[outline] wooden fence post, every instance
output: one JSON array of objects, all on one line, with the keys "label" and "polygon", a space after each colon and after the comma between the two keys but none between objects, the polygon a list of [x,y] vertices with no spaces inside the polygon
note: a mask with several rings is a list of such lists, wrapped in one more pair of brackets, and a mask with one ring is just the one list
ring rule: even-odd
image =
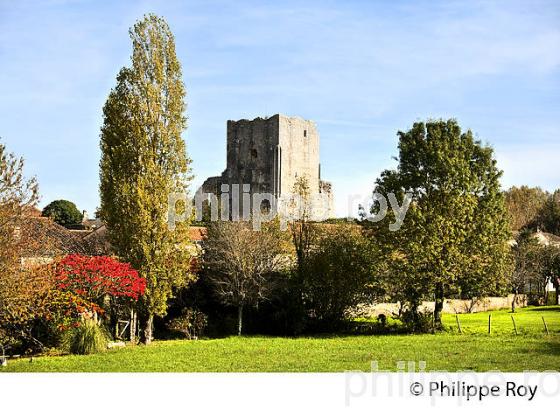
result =
[{"label": "wooden fence post", "polygon": [[549,336],[549,332],[544,316],[542,316],[542,319],[547,336],[548,334]]},{"label": "wooden fence post", "polygon": [[491,313],[488,318],[488,334],[491,334]]},{"label": "wooden fence post", "polygon": [[456,315],[456,320],[458,328],[459,333],[462,334],[462,330],[459,318],[457,314]]},{"label": "wooden fence post", "polygon": [[515,334],[518,335],[518,332],[515,320],[513,315],[511,315],[511,318],[513,323]]}]

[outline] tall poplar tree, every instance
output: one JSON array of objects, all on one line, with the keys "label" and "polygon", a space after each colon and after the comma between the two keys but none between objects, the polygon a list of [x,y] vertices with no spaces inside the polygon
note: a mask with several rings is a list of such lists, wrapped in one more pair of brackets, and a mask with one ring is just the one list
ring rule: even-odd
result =
[{"label": "tall poplar tree", "polygon": [[434,120],[426,123],[418,122],[407,132],[399,132],[399,153],[397,169],[384,171],[376,184],[376,192],[385,196],[389,193],[394,193],[402,204],[405,193],[412,193],[412,201],[401,228],[395,232],[391,232],[388,227],[389,222],[383,221],[373,224],[374,237],[387,255],[389,280],[397,285],[393,286],[399,298],[407,302],[417,320],[417,310],[422,300],[433,300],[435,304],[434,319],[436,326],[441,326],[441,315],[445,298],[454,295],[469,298],[502,293],[507,287],[507,274],[511,266],[511,260],[508,241],[511,237],[505,205],[499,182],[502,172],[497,168],[492,149],[475,140],[471,131],[462,132],[456,120]]},{"label": "tall poplar tree", "polygon": [[131,67],[123,67],[117,77],[117,85],[110,93],[103,110],[104,122],[101,131],[101,152],[100,173],[101,215],[107,226],[111,243],[118,255],[138,270],[147,281],[147,289],[140,305],[140,315],[145,343],[151,343],[154,315],[162,316],[166,313],[167,301],[176,289],[186,286],[193,278],[189,268],[191,260],[187,222],[180,224],[173,230],[169,229],[167,219],[169,195],[175,192],[186,192],[191,179],[190,163],[181,134],[186,129],[185,104],[186,91],[182,79],[181,67],[175,52],[174,37],[164,19],[150,13],[135,24],[129,31],[133,46]]}]

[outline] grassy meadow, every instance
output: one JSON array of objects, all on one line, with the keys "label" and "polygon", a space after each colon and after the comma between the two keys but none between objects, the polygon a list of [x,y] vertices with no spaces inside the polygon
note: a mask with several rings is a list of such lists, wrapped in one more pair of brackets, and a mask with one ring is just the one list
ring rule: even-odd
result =
[{"label": "grassy meadow", "polygon": [[[506,310],[480,313],[459,315],[463,333],[458,333],[455,315],[444,314],[444,323],[447,330],[436,334],[367,336],[324,336],[289,338],[283,337],[262,337],[254,336],[190,341],[186,340],[156,341],[149,346],[137,345],[88,356],[66,355],[16,359],[0,370],[15,372],[340,372],[348,370],[370,371],[372,361],[377,361],[379,370],[397,371],[398,362],[404,361],[425,362],[426,370],[459,371],[463,370],[486,371],[560,370],[560,307],[531,307],[518,310],[514,315],[518,329],[518,336],[514,332],[512,314]],[[488,334],[488,314],[492,314],[492,333]],[[548,326],[549,334],[544,333],[543,316]]]}]

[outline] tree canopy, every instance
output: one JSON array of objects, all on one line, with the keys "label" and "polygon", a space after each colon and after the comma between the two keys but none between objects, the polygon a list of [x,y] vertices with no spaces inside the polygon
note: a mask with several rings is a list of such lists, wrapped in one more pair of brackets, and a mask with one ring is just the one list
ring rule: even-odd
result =
[{"label": "tree canopy", "polygon": [[66,200],[61,199],[53,201],[44,208],[42,212],[42,216],[49,217],[53,219],[57,223],[65,227],[69,227],[73,225],[76,225],[81,223],[83,219],[83,214],[79,211],[77,207],[73,202]]},{"label": "tree canopy", "polygon": [[550,195],[539,187],[530,187],[523,185],[519,187],[514,186],[505,192],[505,199],[506,207],[510,220],[510,226],[515,231],[519,231],[528,228],[535,228],[538,224],[540,215]]},{"label": "tree canopy", "polygon": [[560,236],[560,188],[548,197],[542,208],[540,216],[538,219],[539,223],[538,224],[541,229],[547,232]]},{"label": "tree canopy", "polygon": [[[510,258],[508,241],[511,236],[499,181],[502,172],[498,168],[491,148],[474,139],[471,131],[462,132],[456,120],[431,120],[426,122],[417,122],[407,132],[399,132],[399,152],[397,169],[384,171],[376,183],[375,194],[387,195],[392,192],[401,203],[406,193],[412,195],[412,202],[401,229],[391,232],[385,223],[366,224],[373,232],[373,237],[388,257],[385,275],[398,284],[393,287],[396,298],[407,303],[412,311],[416,311],[422,300],[431,299],[435,301],[435,324],[440,322],[444,298],[453,295],[473,297],[491,293],[498,294],[504,289]],[[378,212],[378,205],[374,204],[371,212]]]},{"label": "tree canopy", "polygon": [[204,242],[203,263],[215,291],[222,303],[236,307],[238,311],[238,335],[242,333],[243,313],[244,308],[253,306],[266,299],[279,281],[278,274],[286,267],[286,255],[283,255],[282,236],[278,226],[273,222],[263,226],[261,230],[254,230],[251,224],[247,222],[217,222],[209,225],[207,237]]},{"label": "tree canopy", "polygon": [[34,239],[21,230],[26,228],[21,224],[21,220],[36,206],[39,198],[38,184],[36,178],[26,178],[24,171],[24,160],[7,151],[6,146],[0,143],[0,271],[4,273],[18,267],[22,249],[27,247],[26,241]]},{"label": "tree canopy", "polygon": [[152,337],[153,316],[166,314],[167,300],[173,295],[173,290],[187,285],[194,278],[189,269],[192,250],[189,246],[187,221],[170,230],[167,223],[168,202],[171,194],[177,192],[186,193],[191,179],[190,164],[182,134],[187,125],[185,114],[185,89],[182,79],[181,67],[175,52],[174,37],[164,19],[151,14],[136,23],[130,31],[133,48],[131,67],[122,68],[117,77],[117,85],[111,92],[103,109],[104,121],[101,131],[101,216],[107,225],[111,243],[118,255],[125,261],[130,263],[146,280],[146,291],[141,301],[145,340],[149,343]]}]

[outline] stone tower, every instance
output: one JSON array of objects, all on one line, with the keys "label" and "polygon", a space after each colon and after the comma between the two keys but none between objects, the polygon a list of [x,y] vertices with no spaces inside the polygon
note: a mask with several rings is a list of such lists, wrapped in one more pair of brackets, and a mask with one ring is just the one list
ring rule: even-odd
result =
[{"label": "stone tower", "polygon": [[319,156],[319,136],[315,123],[304,119],[277,114],[269,118],[244,119],[236,121],[228,120],[227,125],[227,166],[221,176],[207,178],[202,187],[202,192],[220,195],[222,184],[231,186],[234,184],[250,186],[250,193],[270,193],[279,199],[292,192],[297,178],[303,176],[307,178],[312,195],[323,194],[328,198],[321,206],[329,209],[317,209],[313,213],[319,215],[333,216],[331,184],[321,180],[321,174]]}]

